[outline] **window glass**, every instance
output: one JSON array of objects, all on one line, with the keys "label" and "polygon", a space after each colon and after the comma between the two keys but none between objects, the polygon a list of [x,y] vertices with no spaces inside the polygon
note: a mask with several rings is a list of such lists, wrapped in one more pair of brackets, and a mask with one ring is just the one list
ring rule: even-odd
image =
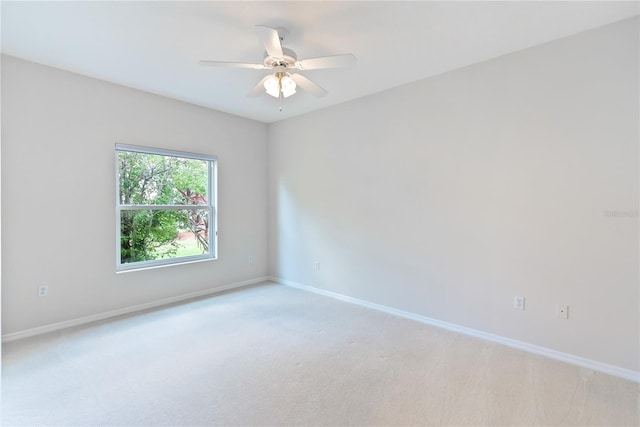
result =
[{"label": "window glass", "polygon": [[215,157],[139,147],[116,145],[117,176],[117,221],[118,245],[117,264],[119,270],[169,264],[200,259],[215,258],[215,211],[214,198],[216,161]]}]

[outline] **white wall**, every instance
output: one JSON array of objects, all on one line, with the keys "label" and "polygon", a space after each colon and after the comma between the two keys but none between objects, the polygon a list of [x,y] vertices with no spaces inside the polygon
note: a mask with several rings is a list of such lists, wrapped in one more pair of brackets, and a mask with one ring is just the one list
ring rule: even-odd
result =
[{"label": "white wall", "polygon": [[[639,149],[638,22],[635,18],[269,126],[270,272],[273,276],[639,372],[639,310],[638,235]],[[570,320],[560,320],[555,316],[556,303],[570,304]],[[526,311],[512,309],[514,295],[526,296]],[[314,271],[314,261],[320,261],[320,270]]]},{"label": "white wall", "polygon": [[[5,56],[2,60],[2,326],[6,334],[182,295],[265,276],[267,272],[267,210],[266,125],[97,80]],[[114,146],[115,142],[218,155],[219,260],[134,272],[115,274],[115,183]],[[37,297],[38,284],[49,284],[49,296]],[[255,264],[248,265],[248,255],[255,255]]]}]

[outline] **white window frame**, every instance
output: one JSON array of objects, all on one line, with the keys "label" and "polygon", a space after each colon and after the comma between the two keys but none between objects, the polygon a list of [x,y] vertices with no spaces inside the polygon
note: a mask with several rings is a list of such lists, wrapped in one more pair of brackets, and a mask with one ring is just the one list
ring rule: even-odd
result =
[{"label": "white window frame", "polygon": [[[218,233],[217,214],[217,157],[209,155],[139,146],[123,144],[115,144],[115,193],[116,199],[115,203],[116,225],[116,272],[144,269],[163,266],[189,263],[191,262],[217,259],[217,237]],[[120,205],[120,175],[118,153],[123,151],[184,158],[204,161],[208,162],[208,205],[197,205],[198,210],[209,210],[209,231],[208,235],[209,253],[205,254],[155,260],[126,263],[121,263],[121,211],[126,210],[183,210],[191,205]]]}]

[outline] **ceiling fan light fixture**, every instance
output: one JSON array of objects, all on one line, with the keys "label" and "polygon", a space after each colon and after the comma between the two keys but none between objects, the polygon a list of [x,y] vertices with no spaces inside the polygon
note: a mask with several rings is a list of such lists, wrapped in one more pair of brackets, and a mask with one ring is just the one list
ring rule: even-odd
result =
[{"label": "ceiling fan light fixture", "polygon": [[270,76],[264,81],[264,86],[266,93],[274,97],[279,98],[281,94],[285,98],[286,98],[296,93],[296,84],[292,78],[288,74],[282,73],[277,73]]}]

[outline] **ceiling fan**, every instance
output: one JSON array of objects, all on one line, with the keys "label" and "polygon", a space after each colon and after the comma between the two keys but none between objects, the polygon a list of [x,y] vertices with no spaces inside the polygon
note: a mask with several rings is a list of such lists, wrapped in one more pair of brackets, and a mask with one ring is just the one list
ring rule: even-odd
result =
[{"label": "ceiling fan", "polygon": [[286,98],[296,93],[296,88],[299,87],[318,97],[326,96],[327,91],[303,75],[292,71],[297,70],[305,71],[318,69],[342,67],[355,64],[357,58],[352,54],[345,54],[305,59],[299,60],[295,52],[281,45],[288,32],[285,28],[272,28],[267,26],[259,25],[255,27],[259,38],[266,50],[263,63],[250,63],[204,60],[198,61],[202,65],[221,67],[244,68],[263,70],[267,69],[273,72],[259,81],[257,85],[247,94],[251,96],[257,96],[264,91],[268,94],[279,99]]}]

